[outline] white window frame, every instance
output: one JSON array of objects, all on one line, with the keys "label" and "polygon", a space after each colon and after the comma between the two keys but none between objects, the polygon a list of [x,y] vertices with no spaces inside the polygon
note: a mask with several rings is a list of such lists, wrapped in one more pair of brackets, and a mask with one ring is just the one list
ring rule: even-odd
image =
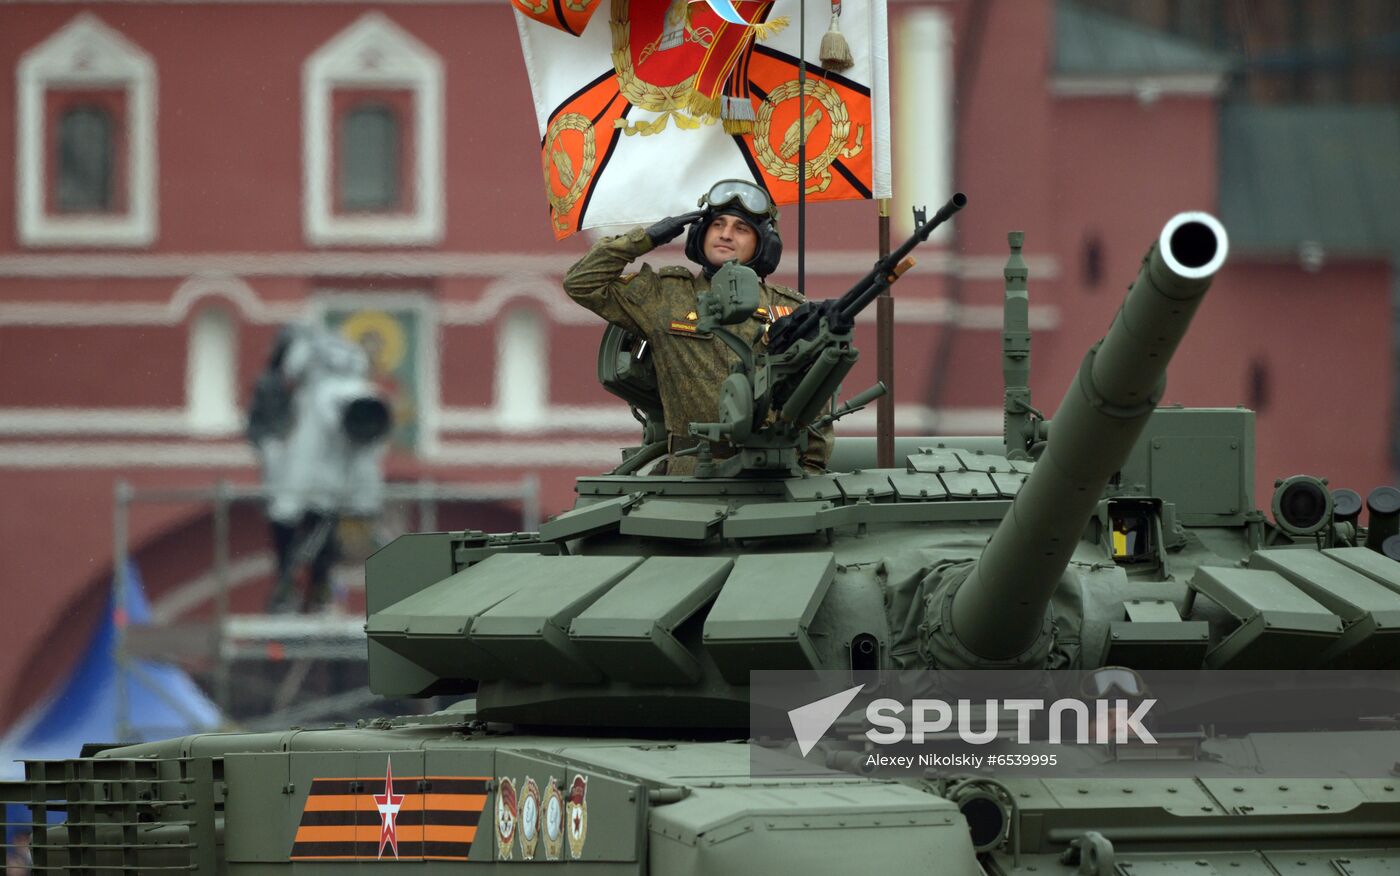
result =
[{"label": "white window frame", "polygon": [[[151,245],[157,234],[156,68],[152,57],[90,13],[82,13],[44,42],[22,55],[17,68],[16,181],[18,232],[21,245],[34,247],[67,246],[135,247]],[[122,89],[125,95],[125,116],[122,125],[127,162],[113,171],[123,175],[127,209],[122,213],[66,215],[48,211],[46,194],[58,171],[47,152],[49,123],[46,96],[51,90]]]},{"label": "white window frame", "polygon": [[[444,231],[443,182],[444,172],[442,63],[436,53],[380,13],[368,13],[328,42],[306,60],[302,75],[303,135],[304,234],[311,245],[415,245],[441,242]],[[335,211],[333,194],[334,142],[333,96],[335,89],[405,89],[412,94],[413,155],[400,158],[412,161],[412,211],[404,214],[340,214]]]}]

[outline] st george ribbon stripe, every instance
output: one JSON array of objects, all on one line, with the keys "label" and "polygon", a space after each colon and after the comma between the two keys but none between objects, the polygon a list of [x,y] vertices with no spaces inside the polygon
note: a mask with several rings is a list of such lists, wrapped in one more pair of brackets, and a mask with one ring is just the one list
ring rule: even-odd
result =
[{"label": "st george ribbon stripe", "polygon": [[[467,860],[487,798],[488,777],[437,777],[407,776],[393,778],[395,793],[404,797],[396,817],[398,858]],[[379,841],[367,842],[368,836],[377,836],[383,820],[372,797],[386,790],[383,777],[313,779],[290,854],[290,859],[378,859],[382,853]]]},{"label": "st george ribbon stripe", "polygon": [[[486,794],[488,778],[468,778],[408,777],[402,778],[395,776],[395,793],[468,794]],[[344,795],[370,793],[383,793],[384,776],[361,778],[314,779],[310,791],[311,795]],[[418,787],[418,781],[426,781],[427,787],[421,791]]]},{"label": "st george ribbon stripe", "polygon": [[[318,842],[314,843],[298,843],[294,846],[291,858],[296,859],[374,859],[379,858],[379,847],[377,842],[341,843]],[[454,859],[468,859],[472,843],[431,842],[399,842],[399,859],[426,857]],[[386,848],[385,857],[392,857],[392,853]]]},{"label": "st george ribbon stripe", "polygon": [[[449,810],[401,810],[396,818],[399,826],[413,826],[431,824],[458,826],[474,826],[478,824],[481,816],[480,811]],[[305,811],[300,823],[304,827],[354,825],[377,826],[382,822],[377,810],[360,810]]]},{"label": "st george ribbon stripe", "polygon": [[[478,824],[481,816],[480,811],[460,810],[401,810],[396,818],[399,826],[412,826],[434,824],[457,826],[474,826]],[[377,826],[382,822],[377,811],[361,809],[350,811],[305,811],[300,824],[305,827],[355,825]]]}]

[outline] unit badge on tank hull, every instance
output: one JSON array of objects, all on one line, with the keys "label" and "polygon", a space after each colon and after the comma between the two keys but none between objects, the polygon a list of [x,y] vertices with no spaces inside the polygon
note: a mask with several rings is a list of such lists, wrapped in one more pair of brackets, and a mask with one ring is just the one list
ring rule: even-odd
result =
[{"label": "unit badge on tank hull", "polygon": [[502,860],[510,860],[512,856],[518,820],[516,791],[514,783],[509,777],[502,777],[498,780],[495,819],[498,858]]},{"label": "unit badge on tank hull", "polygon": [[526,862],[534,859],[540,833],[540,794],[537,784],[533,778],[527,776],[520,798],[519,817],[518,819],[522,857]]},{"label": "unit badge on tank hull", "polygon": [[569,849],[571,858],[578,859],[582,856],[587,834],[587,803],[586,799],[587,777],[580,774],[575,775],[570,785],[565,811]]},{"label": "unit badge on tank hull", "polygon": [[557,779],[551,775],[544,793],[542,807],[542,830],[544,846],[544,853],[546,860],[560,860],[562,853],[565,816],[565,807],[564,798]]}]

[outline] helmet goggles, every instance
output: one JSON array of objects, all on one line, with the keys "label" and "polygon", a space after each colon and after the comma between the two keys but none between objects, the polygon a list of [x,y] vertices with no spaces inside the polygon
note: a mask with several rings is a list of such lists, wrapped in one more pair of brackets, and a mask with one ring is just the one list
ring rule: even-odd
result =
[{"label": "helmet goggles", "polygon": [[718,181],[698,202],[698,206],[719,209],[736,203],[745,211],[755,216],[766,216],[775,220],[778,215],[777,207],[764,189],[751,181],[745,180],[731,179]]}]

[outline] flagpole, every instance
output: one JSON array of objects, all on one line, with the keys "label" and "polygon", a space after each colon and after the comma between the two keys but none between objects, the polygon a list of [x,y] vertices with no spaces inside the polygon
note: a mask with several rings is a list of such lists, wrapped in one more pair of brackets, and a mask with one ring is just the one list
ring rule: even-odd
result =
[{"label": "flagpole", "polygon": [[797,181],[798,185],[798,270],[797,289],[799,293],[805,295],[805,194],[807,151],[806,146],[806,133],[805,96],[807,73],[805,58],[805,18],[806,0],[800,0],[799,9],[799,98],[797,128],[799,136]]},{"label": "flagpole", "polygon": [[[877,379],[885,384],[887,391],[877,402],[877,468],[894,468],[894,328],[893,299],[887,286],[877,298]],[[878,198],[877,203],[878,218],[877,222],[878,246],[880,259],[890,254],[890,198]]]}]

